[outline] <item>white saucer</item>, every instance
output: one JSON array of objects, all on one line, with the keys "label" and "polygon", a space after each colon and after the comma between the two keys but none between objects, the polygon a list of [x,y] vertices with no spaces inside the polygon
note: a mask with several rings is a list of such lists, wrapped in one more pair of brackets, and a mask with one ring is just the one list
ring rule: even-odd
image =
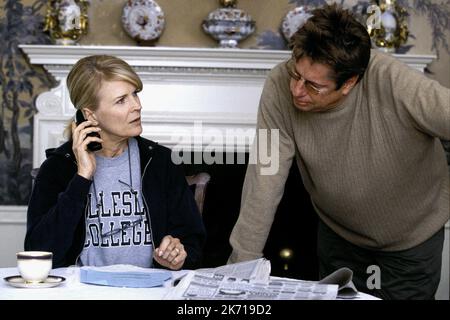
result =
[{"label": "white saucer", "polygon": [[19,275],[15,275],[17,276],[13,276],[5,277],[4,279],[8,284],[14,287],[23,288],[49,288],[54,287],[59,285],[65,281],[65,278],[60,276],[56,276],[50,275],[48,277],[45,281],[37,283],[29,283],[25,282],[23,278]]}]

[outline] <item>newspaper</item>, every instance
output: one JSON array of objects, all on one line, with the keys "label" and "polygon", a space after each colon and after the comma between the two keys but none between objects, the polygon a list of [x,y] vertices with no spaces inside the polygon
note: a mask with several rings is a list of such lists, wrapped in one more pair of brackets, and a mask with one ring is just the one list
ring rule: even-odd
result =
[{"label": "newspaper", "polygon": [[277,278],[275,279],[270,277],[270,262],[265,259],[259,259],[246,262],[240,263],[209,269],[201,269],[194,271],[190,271],[182,281],[175,287],[169,290],[163,299],[176,300],[207,300],[211,299],[218,300],[331,300],[336,299],[338,291],[338,285],[332,284],[322,284],[317,282]]},{"label": "newspaper", "polygon": [[332,285],[320,284],[316,282],[304,281],[294,281],[281,279],[271,280],[264,282],[259,282],[241,278],[216,274],[191,271],[178,285],[177,287],[171,288],[164,298],[171,300],[207,300],[211,299],[218,300],[333,300],[337,298],[338,285]]},{"label": "newspaper", "polygon": [[353,275],[353,271],[348,268],[344,267],[335,271],[318,282],[321,284],[338,284],[338,298],[345,299],[355,299],[358,295],[358,291],[352,281]]},{"label": "newspaper", "polygon": [[211,268],[197,269],[196,271],[200,273],[206,273],[219,274],[227,276],[234,277],[251,280],[262,281],[266,281],[270,278],[271,266],[270,261],[264,258],[253,260],[232,264],[222,266],[215,268]]}]

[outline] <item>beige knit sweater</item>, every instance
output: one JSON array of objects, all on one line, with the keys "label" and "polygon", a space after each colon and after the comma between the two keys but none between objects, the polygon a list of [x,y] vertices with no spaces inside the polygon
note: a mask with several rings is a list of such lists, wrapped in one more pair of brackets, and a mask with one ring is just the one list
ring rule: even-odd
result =
[{"label": "beige knit sweater", "polygon": [[395,251],[410,248],[428,239],[450,219],[449,173],[443,148],[438,138],[450,140],[450,90],[388,55],[372,51],[369,65],[364,77],[352,90],[345,100],[337,108],[321,113],[308,113],[296,109],[292,103],[288,75],[282,64],[274,68],[268,76],[262,94],[258,113],[257,128],[280,129],[280,167],[277,175],[260,175],[261,164],[248,165],[242,196],[240,215],[229,240],[234,250],[228,262],[236,262],[261,257],[277,207],[283,195],[285,182],[293,159],[297,161],[304,183],[317,213],[326,224],[343,238],[358,246],[385,251]]}]

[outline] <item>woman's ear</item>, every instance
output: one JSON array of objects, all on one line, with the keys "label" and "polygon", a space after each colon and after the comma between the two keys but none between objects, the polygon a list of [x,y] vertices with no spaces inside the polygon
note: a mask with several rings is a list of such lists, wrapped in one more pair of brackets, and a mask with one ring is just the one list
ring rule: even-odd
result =
[{"label": "woman's ear", "polygon": [[92,120],[90,121],[95,120],[95,121],[97,120],[95,114],[91,109],[87,108],[83,108],[82,110],[85,118],[87,120]]}]

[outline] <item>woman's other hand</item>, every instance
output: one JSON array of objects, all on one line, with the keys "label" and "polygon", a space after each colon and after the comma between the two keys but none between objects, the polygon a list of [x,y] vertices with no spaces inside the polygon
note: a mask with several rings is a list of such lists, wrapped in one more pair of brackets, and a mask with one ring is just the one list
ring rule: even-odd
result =
[{"label": "woman's other hand", "polygon": [[168,235],[163,238],[159,247],[155,249],[154,254],[154,259],[161,265],[165,267],[173,270],[177,270],[181,269],[185,261],[187,254],[185,250],[183,245],[178,238],[175,238],[169,235]]}]

